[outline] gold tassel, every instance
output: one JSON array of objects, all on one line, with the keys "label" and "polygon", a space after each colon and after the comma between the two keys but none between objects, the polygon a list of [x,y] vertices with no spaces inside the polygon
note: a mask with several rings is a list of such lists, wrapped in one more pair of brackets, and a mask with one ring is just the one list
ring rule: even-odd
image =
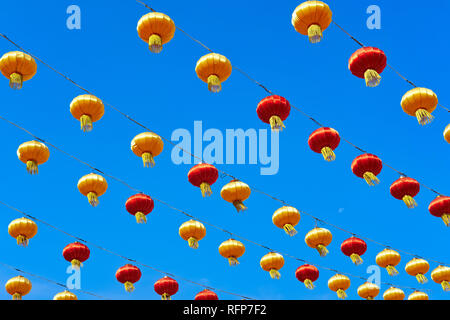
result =
[{"label": "gold tassel", "polygon": [[325,160],[330,162],[335,160],[336,158],[336,157],[333,151],[330,147],[325,147],[321,149],[321,152]]},{"label": "gold tassel", "polygon": [[21,246],[26,247],[28,246],[28,240],[25,236],[21,235],[19,235],[18,237],[17,235],[16,241],[17,239],[17,244]]},{"label": "gold tassel", "polygon": [[205,182],[201,183],[200,187],[202,194],[203,197],[211,196],[212,192],[211,188],[209,184]]},{"label": "gold tassel", "polygon": [[247,208],[243,203],[242,201],[238,200],[236,201],[234,201],[233,204],[237,211],[238,212],[247,210]]},{"label": "gold tassel", "polygon": [[12,297],[13,300],[22,300],[22,295],[19,293],[14,293]]},{"label": "gold tassel", "polygon": [[135,215],[137,223],[140,224],[147,223],[146,215],[141,212],[137,212]]},{"label": "gold tassel", "polygon": [[154,159],[151,153],[147,152],[146,152],[142,154],[142,158],[144,166],[145,167],[154,167],[155,163]]},{"label": "gold tassel", "polygon": [[411,209],[417,207],[417,203],[414,198],[408,195],[405,195],[402,199],[408,208]]},{"label": "gold tassel", "polygon": [[189,247],[193,248],[194,249],[198,249],[199,246],[198,241],[196,238],[192,237],[191,236],[188,240],[188,243]]},{"label": "gold tassel", "polygon": [[395,276],[399,274],[397,270],[396,270],[394,266],[389,265],[389,266],[386,267],[387,271],[390,276]]},{"label": "gold tassel", "polygon": [[428,124],[432,122],[434,118],[434,116],[426,110],[424,109],[418,109],[415,113],[417,119],[420,125],[424,125]]},{"label": "gold tassel", "polygon": [[160,36],[156,34],[152,34],[149,38],[149,48],[152,53],[159,53],[161,52],[163,48],[162,44],[162,40]]},{"label": "gold tassel", "polygon": [[347,296],[344,290],[340,289],[338,289],[337,292],[337,296],[341,299],[346,299]]},{"label": "gold tassel", "polygon": [[450,285],[448,281],[443,281],[442,280],[441,285],[444,291],[450,291]]},{"label": "gold tassel", "polygon": [[363,176],[363,177],[369,186],[374,186],[380,182],[378,178],[371,172],[365,172]]},{"label": "gold tassel", "polygon": [[329,252],[327,248],[326,247],[322,245],[318,245],[316,248],[316,249],[319,253],[321,257],[322,257],[326,256]]},{"label": "gold tassel", "polygon": [[312,43],[316,43],[320,42],[323,36],[321,27],[320,26],[316,24],[312,24],[308,29],[308,33],[309,41]]},{"label": "gold tassel", "polygon": [[228,259],[230,267],[231,266],[237,266],[239,264],[238,260],[234,257],[229,257]]},{"label": "gold tassel", "polygon": [[285,127],[280,117],[275,115],[271,116],[270,120],[269,120],[272,131],[284,130],[282,129],[285,128]]},{"label": "gold tassel", "polygon": [[96,207],[99,203],[97,195],[95,192],[89,192],[87,195],[88,200],[90,204],[94,207]]},{"label": "gold tassel", "polygon": [[214,75],[210,75],[207,80],[208,86],[208,90],[212,92],[217,93],[221,91],[221,82],[218,76],[213,74]]},{"label": "gold tassel", "polygon": [[93,129],[93,125],[91,117],[88,115],[83,115],[80,117],[80,121],[81,129],[83,132],[89,132]]},{"label": "gold tassel", "polygon": [[128,281],[124,283],[125,289],[128,292],[133,292],[135,288],[134,287],[133,283],[132,283]]},{"label": "gold tassel", "polygon": [[416,277],[417,281],[422,284],[427,283],[428,281],[428,279],[422,274],[417,274]]},{"label": "gold tassel", "polygon": [[443,214],[441,217],[447,227],[449,227],[450,225],[450,214]]},{"label": "gold tassel", "polygon": [[366,83],[366,86],[371,87],[375,87],[379,85],[381,81],[381,77],[376,71],[372,69],[369,69],[365,71],[364,75]]},{"label": "gold tassel", "polygon": [[82,267],[82,263],[78,260],[77,259],[73,259],[71,262],[72,267],[75,269],[80,269],[78,268]]},{"label": "gold tassel", "polygon": [[26,168],[28,173],[32,175],[37,174],[38,174],[38,164],[33,160],[28,160],[26,164]]},{"label": "gold tassel", "polygon": [[269,272],[272,279],[280,279],[281,275],[279,271],[275,269],[271,269]]},{"label": "gold tassel", "polygon": [[282,227],[289,236],[293,236],[297,234],[297,232],[293,225],[291,224],[286,224]]},{"label": "gold tassel", "polygon": [[374,297],[369,296],[365,299],[368,300],[374,300]]},{"label": "gold tassel", "polygon": [[352,261],[355,265],[361,265],[363,262],[362,258],[357,254],[353,253],[350,257]]},{"label": "gold tassel", "polygon": [[312,281],[310,279],[306,279],[304,282],[304,284],[306,287],[307,288],[311,290],[314,289],[314,285]]},{"label": "gold tassel", "polygon": [[165,293],[163,293],[161,297],[163,301],[164,300],[171,300],[171,296],[169,294]]},{"label": "gold tassel", "polygon": [[10,76],[10,80],[9,84],[11,88],[17,90],[22,88],[23,82],[23,78],[21,74],[17,73],[12,73]]}]

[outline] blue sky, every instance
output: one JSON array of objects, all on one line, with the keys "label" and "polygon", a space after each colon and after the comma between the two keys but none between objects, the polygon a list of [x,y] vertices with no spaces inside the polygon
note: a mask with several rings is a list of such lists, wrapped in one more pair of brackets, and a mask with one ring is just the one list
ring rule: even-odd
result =
[{"label": "blue sky", "polygon": [[[449,145],[443,140],[442,132],[449,120],[449,114],[437,108],[434,122],[424,128],[401,111],[400,98],[411,87],[389,70],[384,70],[381,86],[367,89],[363,80],[353,77],[347,68],[348,57],[359,47],[336,27],[330,26],[322,43],[313,46],[292,27],[290,20],[298,1],[233,1],[155,1],[148,4],[171,17],[175,23],[263,83],[327,125],[336,128],[343,137],[379,156],[384,161],[446,194],[450,194],[448,182]],[[137,20],[148,11],[133,1],[78,1],[38,2],[27,0],[20,3],[6,1],[0,13],[0,31],[101,97],[168,139],[177,127],[193,131],[194,120],[202,120],[204,129],[265,129],[255,113],[257,103],[267,95],[235,70],[219,94],[211,94],[195,74],[195,63],[206,51],[178,31],[160,55],[151,54],[136,32]],[[109,188],[97,208],[92,208],[76,188],[77,180],[91,170],[53,149],[49,161],[41,167],[39,176],[30,176],[16,156],[17,146],[31,137],[1,121],[3,182],[1,200],[83,238],[155,267],[204,284],[260,299],[336,299],[326,284],[333,273],[321,270],[315,291],[309,291],[295,279],[294,271],[302,263],[286,258],[281,280],[272,280],[258,265],[266,250],[246,243],[247,251],[237,268],[231,268],[218,253],[218,245],[229,237],[209,227],[197,251],[190,249],[178,235],[178,227],[186,218],[157,202],[147,225],[137,225],[124,208],[125,200],[134,193],[109,178]],[[355,266],[340,251],[340,245],[349,235],[331,228],[334,237],[328,257],[322,258],[304,243],[304,235],[314,227],[314,221],[303,214],[297,229],[300,233],[292,239],[272,224],[271,217],[280,204],[255,192],[246,203],[250,210],[242,214],[220,198],[220,189],[228,180],[220,178],[213,188],[213,196],[205,200],[187,180],[188,165],[173,165],[171,158],[172,147],[167,143],[154,168],[146,170],[130,150],[130,140],[142,130],[109,108],[90,134],[83,134],[69,111],[70,100],[83,92],[39,63],[38,74],[18,92],[11,90],[6,79],[1,82],[2,116],[20,124],[40,137],[144,191],[194,215],[245,237],[318,264],[366,277],[366,270],[382,247],[369,243],[363,266]],[[418,208],[411,210],[389,195],[389,185],[398,178],[396,173],[385,167],[379,176],[381,184],[372,189],[351,173],[350,164],[358,152],[343,142],[336,151],[337,160],[330,164],[308,149],[307,137],[317,127],[298,112],[292,111],[280,136],[280,167],[277,176],[260,176],[260,165],[223,165],[217,166],[257,188],[277,196],[300,209],[359,234],[387,243],[394,247],[450,263],[450,254],[444,245],[448,240],[448,232],[441,220],[430,215],[427,209],[435,194],[423,189],[417,197]],[[336,21],[366,44],[384,49],[390,63],[418,85],[434,89],[443,105],[450,106],[450,95],[444,89],[450,68],[448,63],[445,16],[450,4],[442,0],[429,7],[418,1],[351,0],[330,3]],[[2,252],[1,261],[64,283],[67,264],[61,251],[72,239],[42,225],[27,249],[19,248],[7,232],[7,223],[20,216],[4,207],[0,216]],[[162,275],[141,267],[143,275],[133,294],[127,294],[115,278],[115,272],[125,261],[91,247],[91,256],[82,270],[82,288],[112,299],[160,299],[153,290],[153,284]],[[30,277],[34,285],[28,299],[50,299],[61,288]],[[404,272],[404,265],[411,257],[403,255],[398,277],[392,279],[383,271],[381,281],[418,288],[416,280]],[[368,30],[366,8],[374,3],[381,7],[382,30]],[[81,30],[68,30],[66,8],[72,4],[80,5],[82,17]],[[176,299],[192,299],[201,288],[181,281]],[[422,287],[430,290],[431,299],[448,299],[439,286],[431,281]],[[356,289],[363,282],[353,278],[348,298],[357,299]],[[2,283],[17,273],[0,267],[0,278]],[[6,40],[0,40],[1,53],[16,50]],[[0,290],[0,299],[10,298],[4,290]],[[221,300],[234,297],[218,293]],[[92,298],[79,292],[79,299]]]}]

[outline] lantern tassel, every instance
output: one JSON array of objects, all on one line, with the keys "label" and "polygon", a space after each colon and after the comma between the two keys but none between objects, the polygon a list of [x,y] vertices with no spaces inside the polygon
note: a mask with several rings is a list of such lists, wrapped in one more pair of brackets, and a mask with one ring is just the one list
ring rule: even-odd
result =
[{"label": "lantern tassel", "polygon": [[363,176],[363,177],[369,186],[374,186],[380,183],[379,179],[371,172],[365,172]]},{"label": "lantern tassel", "polygon": [[201,183],[200,187],[202,194],[203,197],[211,196],[212,192],[211,188],[209,184],[205,182]]},{"label": "lantern tassel", "polygon": [[19,293],[14,293],[12,297],[13,300],[22,300],[22,295]]},{"label": "lantern tassel", "polygon": [[275,115],[273,115],[269,120],[272,131],[284,130],[282,129],[286,127],[285,126],[283,123],[283,122],[279,116]]},{"label": "lantern tassel", "polygon": [[128,281],[124,283],[125,288],[126,292],[133,292],[135,288],[134,287],[133,283],[132,283]]},{"label": "lantern tassel", "polygon": [[369,296],[365,299],[367,300],[371,300],[370,301],[374,300],[374,297]]},{"label": "lantern tassel", "polygon": [[352,261],[355,265],[361,265],[363,263],[363,259],[357,254],[355,253],[350,256],[350,257]]},{"label": "lantern tassel", "polygon": [[450,214],[443,214],[441,217],[447,227],[449,227],[450,225]]},{"label": "lantern tassel", "polygon": [[214,75],[210,75],[207,80],[208,85],[208,89],[210,92],[217,93],[221,91],[221,82],[218,76],[213,74]]},{"label": "lantern tassel", "polygon": [[368,69],[364,74],[364,77],[366,82],[366,86],[369,87],[375,87],[379,85],[381,81],[381,76],[376,71],[372,69]]},{"label": "lantern tassel", "polygon": [[82,263],[78,260],[77,259],[73,259],[72,261],[71,259],[71,264],[74,269],[80,269],[78,268],[82,267]]},{"label": "lantern tassel", "polygon": [[394,266],[389,265],[389,266],[386,267],[387,271],[390,276],[395,276],[399,274],[397,270],[396,270]]},{"label": "lantern tassel", "polygon": [[307,288],[311,290],[314,289],[314,285],[312,281],[310,279],[306,279],[304,282],[304,284],[306,287]]},{"label": "lantern tassel", "polygon": [[321,149],[321,152],[325,160],[330,162],[335,160],[336,158],[336,157],[333,151],[330,147],[325,147]]},{"label": "lantern tassel", "polygon": [[23,82],[23,78],[21,74],[17,73],[12,73],[10,76],[10,80],[9,84],[11,88],[17,90],[22,88]]},{"label": "lantern tassel", "polygon": [[247,210],[247,208],[243,203],[242,201],[238,200],[236,201],[234,201],[233,204],[237,211],[238,212]]},{"label": "lantern tassel", "polygon": [[28,173],[32,175],[37,174],[38,174],[38,164],[33,160],[28,160],[26,164],[26,168]]},{"label": "lantern tassel", "polygon": [[152,34],[149,38],[149,48],[152,53],[159,53],[161,52],[163,48],[162,44],[162,40],[160,36],[156,34]]},{"label": "lantern tassel", "polygon": [[270,275],[272,279],[278,279],[276,280],[280,279],[281,275],[279,271],[275,269],[271,269],[269,272]]},{"label": "lantern tassel", "polygon": [[198,249],[199,246],[198,241],[196,238],[192,237],[191,236],[188,240],[188,243],[189,247],[193,248],[194,249]]},{"label": "lantern tassel", "polygon": [[312,43],[316,43],[320,42],[323,36],[321,27],[320,26],[316,24],[312,24],[308,29],[308,33],[309,41]]},{"label": "lantern tassel", "polygon": [[137,212],[135,215],[136,220],[138,224],[142,224],[147,223],[146,215],[141,212]]},{"label": "lantern tassel", "polygon": [[426,110],[424,109],[418,109],[415,113],[417,119],[419,124],[421,125],[425,125],[430,123],[433,121],[434,117],[433,115]]},{"label": "lantern tassel", "polygon": [[90,204],[94,207],[96,207],[99,203],[97,195],[95,192],[89,192],[87,195],[88,200]]},{"label": "lantern tassel", "polygon": [[93,128],[93,123],[91,117],[88,115],[83,115],[80,117],[80,121],[81,129],[83,132],[90,132]]},{"label": "lantern tassel", "polygon": [[17,235],[16,241],[17,239],[17,244],[21,246],[26,247],[28,246],[28,240],[25,236],[21,235],[19,235],[18,237]]},{"label": "lantern tassel", "polygon": [[285,229],[286,234],[290,235],[288,236],[293,236],[297,234],[297,232],[293,225],[291,224],[285,224],[283,227],[284,231]]},{"label": "lantern tassel", "polygon": [[442,280],[441,285],[444,291],[450,291],[450,285],[448,281],[443,281]]},{"label": "lantern tassel", "polygon": [[417,281],[422,284],[427,283],[428,281],[428,279],[422,274],[417,274],[416,277]]},{"label": "lantern tassel", "polygon": [[147,152],[146,152],[142,154],[142,158],[144,166],[145,167],[154,167],[155,163],[154,159],[151,153]]},{"label": "lantern tassel", "polygon": [[229,257],[228,259],[230,267],[231,266],[237,266],[239,264],[238,260],[234,257]]},{"label": "lantern tassel", "polygon": [[408,208],[411,209],[417,207],[417,203],[414,198],[408,195],[405,195],[402,199]]},{"label": "lantern tassel", "polygon": [[169,294],[165,293],[163,293],[161,297],[162,300],[171,300],[171,296]]},{"label": "lantern tassel", "polygon": [[347,296],[344,290],[342,289],[338,289],[337,292],[337,296],[341,299],[346,299]]},{"label": "lantern tassel", "polygon": [[319,253],[321,257],[322,257],[326,256],[329,252],[327,248],[323,245],[318,245],[316,248],[316,249]]}]

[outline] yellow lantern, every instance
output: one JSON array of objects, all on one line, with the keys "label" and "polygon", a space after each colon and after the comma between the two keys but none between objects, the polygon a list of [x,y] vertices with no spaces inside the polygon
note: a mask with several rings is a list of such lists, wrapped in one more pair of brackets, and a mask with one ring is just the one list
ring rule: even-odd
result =
[{"label": "yellow lantern", "polygon": [[198,241],[202,240],[205,236],[206,234],[206,230],[203,224],[197,221],[193,220],[189,220],[181,225],[179,229],[179,234],[182,239],[189,242],[188,243],[189,247],[196,249],[198,248]]},{"label": "yellow lantern", "polygon": [[164,144],[161,137],[154,133],[150,132],[144,132],[134,137],[131,143],[131,149],[136,156],[141,157],[143,161],[144,167],[153,167],[155,164],[154,157],[158,156],[163,150]]},{"label": "yellow lantern", "polygon": [[411,116],[415,116],[417,119],[420,125],[425,125],[431,122],[434,118],[431,114],[436,108],[438,103],[438,99],[436,95],[432,90],[424,88],[414,88],[406,93],[403,97],[401,101],[401,106],[404,112]]},{"label": "yellow lantern", "polygon": [[31,80],[29,79],[33,78],[37,71],[37,65],[33,57],[25,53],[17,51],[9,52],[4,54],[0,60],[0,70],[4,76],[10,80],[9,86],[13,89],[21,89],[24,81]]},{"label": "yellow lantern", "polygon": [[300,219],[300,212],[296,208],[289,206],[283,206],[275,211],[272,217],[272,220],[275,226],[279,228],[284,229],[289,236],[293,236],[297,234],[297,232],[294,227],[299,223]]},{"label": "yellow lantern", "polygon": [[77,296],[71,292],[66,290],[64,291],[59,293],[54,296],[53,300],[78,300]]},{"label": "yellow lantern", "polygon": [[398,271],[395,268],[399,263],[401,261],[401,257],[399,253],[391,249],[385,249],[382,251],[376,256],[376,263],[382,268],[386,268],[387,271],[390,276],[393,276],[398,275]]},{"label": "yellow lantern", "polygon": [[358,287],[357,294],[362,298],[368,300],[374,300],[375,297],[379,294],[380,288],[375,284],[371,282],[365,282],[365,283]]},{"label": "yellow lantern", "polygon": [[210,53],[200,58],[198,61],[195,69],[198,77],[203,81],[207,83],[209,91],[216,93],[221,91],[221,84],[227,80],[231,74],[232,70],[232,66],[229,60],[225,56],[215,53]]},{"label": "yellow lantern", "polygon": [[429,300],[429,296],[425,293],[420,291],[415,291],[408,296],[408,300]]},{"label": "yellow lantern", "polygon": [[443,134],[444,136],[445,141],[447,141],[450,145],[450,124],[448,124],[445,129]]},{"label": "yellow lantern", "polygon": [[246,184],[240,181],[236,180],[232,180],[232,181],[224,186],[221,191],[221,197],[226,201],[232,203],[238,212],[242,210],[246,210],[248,208],[242,203],[250,197],[251,191],[250,187]]},{"label": "yellow lantern", "polygon": [[332,236],[331,232],[327,229],[323,228],[318,228],[316,227],[307,233],[306,238],[305,236],[305,241],[308,246],[317,250],[322,257],[326,256],[329,252],[326,247],[330,244],[332,240]]},{"label": "yellow lantern", "polygon": [[104,106],[103,101],[93,95],[86,94],[84,95],[80,95],[73,99],[70,105],[70,112],[74,118],[80,121],[81,129],[82,131],[87,132],[91,131],[93,128],[93,122],[99,121],[103,117],[104,113]]},{"label": "yellow lantern", "polygon": [[384,292],[383,297],[384,300],[404,300],[405,296],[405,294],[401,289],[393,287],[391,287]]},{"label": "yellow lantern", "polygon": [[86,175],[79,179],[77,186],[81,194],[87,197],[89,202],[93,207],[97,206],[99,202],[98,198],[106,192],[108,185],[105,178],[97,174],[92,173],[87,175]]},{"label": "yellow lantern", "polygon": [[323,2],[319,1],[306,1],[298,6],[293,13],[291,22],[294,27],[296,31],[303,35],[308,35],[309,39],[311,43],[316,43],[320,42],[323,36],[323,31],[328,28],[332,20],[332,13],[328,5]]},{"label": "yellow lantern", "polygon": [[22,217],[23,218],[16,219],[11,222],[8,227],[8,234],[17,240],[17,244],[25,247],[29,244],[29,239],[33,238],[37,233],[38,228],[35,222],[29,219]]},{"label": "yellow lantern", "polygon": [[431,276],[432,280],[437,283],[441,284],[442,287],[444,291],[450,291],[450,283],[449,285],[450,279],[450,268],[445,266],[438,266],[437,268],[432,271]]},{"label": "yellow lantern", "polygon": [[223,257],[228,259],[230,266],[235,266],[239,263],[237,259],[241,257],[245,252],[245,246],[239,241],[233,239],[229,239],[229,240],[223,242],[219,247],[219,252]]},{"label": "yellow lantern", "polygon": [[17,155],[20,161],[26,164],[26,168],[28,173],[33,175],[38,173],[38,166],[48,161],[50,154],[48,147],[44,144],[40,142],[36,141],[27,141],[29,142],[22,143],[19,147],[17,151]]},{"label": "yellow lantern", "polygon": [[138,21],[137,30],[138,34],[141,39],[149,44],[149,48],[152,53],[159,53],[163,50],[163,45],[169,42],[174,36],[176,29],[176,27],[172,19],[168,16],[162,13],[156,12],[151,12],[141,17],[142,18]]},{"label": "yellow lantern", "polygon": [[412,260],[407,263],[405,267],[405,271],[411,276],[415,276],[418,282],[422,284],[427,282],[428,281],[425,275],[429,270],[429,265],[427,261],[423,259],[415,258],[412,259]]},{"label": "yellow lantern", "polygon": [[30,292],[32,288],[32,285],[30,281],[26,278],[22,276],[17,276],[8,280],[5,286],[6,291],[11,295],[13,300],[22,300],[22,296],[24,296]]},{"label": "yellow lantern", "polygon": [[341,274],[337,274],[335,275],[329,279],[328,284],[329,289],[336,292],[338,297],[341,299],[345,299],[347,296],[345,292],[350,286],[350,279],[346,276]]},{"label": "yellow lantern", "polygon": [[280,279],[281,275],[280,275],[279,271],[284,265],[284,260],[283,256],[279,254],[274,252],[271,252],[262,257],[260,261],[261,268],[265,271],[269,272],[272,279]]}]

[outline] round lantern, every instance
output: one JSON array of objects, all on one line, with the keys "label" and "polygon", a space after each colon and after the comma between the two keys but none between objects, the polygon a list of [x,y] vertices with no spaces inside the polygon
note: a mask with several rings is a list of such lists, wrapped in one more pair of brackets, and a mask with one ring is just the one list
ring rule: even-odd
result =
[{"label": "round lantern", "polygon": [[415,291],[408,296],[408,300],[429,300],[429,296],[425,293],[420,291]]},{"label": "round lantern", "polygon": [[161,296],[162,300],[171,300],[171,297],[177,293],[179,288],[177,281],[167,276],[166,276],[156,281],[154,285],[154,289],[157,294]]},{"label": "round lantern", "polygon": [[341,299],[345,299],[347,296],[345,292],[350,286],[350,279],[346,276],[341,274],[337,274],[335,275],[329,279],[328,284],[329,289],[336,292],[338,297]]},{"label": "round lantern", "polygon": [[444,136],[445,141],[449,143],[450,145],[450,124],[448,124],[445,129],[443,134]]},{"label": "round lantern", "polygon": [[200,292],[195,296],[194,300],[219,300],[219,299],[216,293],[210,290],[206,289],[204,289],[204,290]]},{"label": "round lantern", "polygon": [[78,300],[77,296],[71,292],[66,290],[57,294],[53,297],[53,300]]},{"label": "round lantern", "polygon": [[432,271],[431,276],[432,280],[437,283],[441,284],[442,287],[444,291],[450,291],[450,283],[449,285],[450,279],[450,268],[446,266],[438,266],[437,268]]},{"label": "round lantern", "polygon": [[151,197],[147,195],[140,193],[141,194],[136,194],[128,198],[125,204],[126,209],[130,214],[135,216],[137,223],[146,223],[147,221],[146,217],[154,208],[154,203]]},{"label": "round lantern", "polygon": [[323,127],[316,130],[309,136],[308,143],[311,150],[317,153],[321,153],[326,161],[334,161],[336,157],[334,151],[338,147],[340,142],[340,138],[339,134],[334,128]]},{"label": "round lantern", "polygon": [[377,156],[370,154],[362,154],[354,159],[351,166],[352,171],[356,176],[360,178],[364,178],[368,185],[373,186],[379,183],[379,179],[376,176],[381,172],[382,168],[382,162]]},{"label": "round lantern", "polygon": [[385,53],[381,50],[377,48],[371,47],[364,47],[359,49],[354,53],[352,55],[349,60],[348,67],[352,74],[357,77],[365,79],[367,87],[375,87],[379,85],[381,81],[381,74],[385,68],[387,64],[387,59]]},{"label": "round lantern", "polygon": [[415,258],[414,258],[408,262],[405,267],[405,271],[410,275],[416,277],[417,281],[422,284],[427,282],[428,281],[425,275],[429,270],[429,265],[427,261],[423,259]]},{"label": "round lantern", "polygon": [[242,202],[248,199],[251,193],[250,187],[246,184],[240,181],[236,180],[232,180],[232,181],[224,186],[221,191],[221,197],[226,201],[232,203],[238,212],[242,210],[246,210],[248,208]]},{"label": "round lantern", "polygon": [[315,266],[307,264],[305,264],[299,267],[298,267],[295,273],[296,278],[301,282],[309,289],[313,289],[315,287],[314,286],[313,282],[317,280],[319,276],[319,271]]},{"label": "round lantern", "polygon": [[219,252],[224,258],[228,259],[230,267],[231,266],[235,266],[239,264],[238,259],[239,258],[245,253],[245,246],[239,241],[232,239],[231,239],[224,241],[219,247]]},{"label": "round lantern", "polygon": [[34,237],[37,233],[38,228],[35,222],[29,219],[23,217],[18,219],[13,220],[8,226],[8,231],[9,235],[16,239],[18,245],[25,247],[28,246],[29,240]]},{"label": "round lantern", "polygon": [[25,53],[17,51],[7,52],[9,53],[4,54],[0,60],[0,70],[3,75],[10,80],[9,84],[12,89],[21,89],[24,81],[29,80],[33,78],[37,71],[37,65],[33,57]]},{"label": "round lantern", "polygon": [[124,284],[125,290],[128,292],[133,292],[135,288],[133,284],[140,280],[141,276],[141,272],[139,268],[135,266],[130,264],[126,264],[118,269],[116,272],[116,278],[120,283]]},{"label": "round lantern", "polygon": [[365,283],[358,287],[357,294],[362,298],[368,300],[374,300],[374,299],[379,293],[380,289],[376,284],[369,282],[365,282]]},{"label": "round lantern", "polygon": [[22,300],[22,297],[26,295],[31,291],[32,287],[32,285],[30,281],[26,278],[22,276],[17,276],[8,280],[5,286],[6,291],[11,295],[13,300]]},{"label": "round lantern", "polygon": [[440,217],[444,222],[447,227],[450,226],[450,197],[446,196],[439,196],[433,200],[430,204],[428,210],[429,208],[429,211],[433,216]]},{"label": "round lantern", "polygon": [[188,174],[188,179],[191,184],[195,186],[200,188],[202,193],[203,197],[212,195],[211,186],[217,181],[218,177],[218,170],[212,165],[204,163],[200,163],[191,168]]},{"label": "round lantern", "polygon": [[70,105],[70,112],[74,118],[80,121],[81,129],[82,131],[87,132],[91,131],[93,128],[93,123],[99,121],[103,117],[104,113],[104,105],[102,101],[98,98],[94,96],[89,94],[84,94],[86,95],[81,95],[73,99]]},{"label": "round lantern", "polygon": [[77,186],[81,194],[87,197],[89,202],[93,207],[97,206],[99,202],[98,198],[106,192],[108,185],[105,178],[97,174],[92,173],[87,175],[86,175],[79,179]]},{"label": "round lantern", "polygon": [[321,1],[305,1],[296,8],[293,13],[291,22],[294,27],[296,31],[303,35],[308,35],[310,43],[317,43],[321,41],[323,37],[323,31],[328,28],[332,20],[332,12],[327,4]]},{"label": "round lantern", "polygon": [[390,187],[390,192],[393,197],[399,200],[403,200],[407,207],[411,209],[417,206],[417,204],[414,198],[420,191],[420,184],[414,179],[407,177],[401,177],[393,183]]},{"label": "round lantern", "polygon": [[404,300],[405,296],[405,293],[401,289],[393,287],[391,287],[384,292],[383,297],[384,300]]},{"label": "round lantern", "polygon": [[48,147],[44,144],[40,142],[36,141],[31,141],[23,143],[19,146],[17,151],[17,155],[20,161],[26,164],[26,168],[28,173],[33,175],[38,173],[38,166],[48,161],[50,154]]},{"label": "round lantern", "polygon": [[319,252],[320,256],[323,257],[327,255],[329,251],[328,251],[326,247],[330,244],[332,240],[332,236],[331,232],[327,229],[323,228],[315,228],[310,231],[309,231],[305,237],[305,241],[308,246],[315,249]]},{"label": "round lantern", "polygon": [[257,112],[259,119],[265,123],[270,124],[271,130],[276,131],[281,130],[285,127],[282,121],[286,120],[289,115],[291,107],[290,106],[289,101],[282,97],[277,95],[273,95],[265,98],[260,101],[257,107]]},{"label": "round lantern", "polygon": [[272,217],[272,222],[273,220],[274,225],[281,229],[284,229],[289,236],[293,236],[297,234],[297,232],[294,227],[299,223],[300,219],[300,212],[296,208],[289,206],[283,206],[275,211]]},{"label": "round lantern", "polygon": [[363,259],[362,261],[361,256],[362,255],[366,252],[367,248],[367,246],[365,242],[361,239],[355,237],[351,237],[343,242],[341,245],[341,251],[347,256],[349,256],[354,264],[359,265],[363,263]]},{"label": "round lantern", "polygon": [[149,44],[149,48],[152,53],[159,53],[163,50],[163,45],[171,41],[175,33],[176,27],[172,19],[168,16],[162,13],[156,12],[150,12],[139,19],[137,26],[137,31],[140,38],[144,41]]},{"label": "round lantern", "polygon": [[160,136],[154,133],[150,132],[146,132],[136,135],[131,142],[131,149],[136,156],[142,158],[143,163],[144,167],[153,167],[155,164],[154,158],[160,154],[163,150],[164,144]]},{"label": "round lantern", "polygon": [[401,261],[401,257],[399,253],[391,249],[385,249],[376,255],[376,264],[382,268],[385,268],[390,276],[393,276],[398,275],[398,271],[395,268],[399,263]]},{"label": "round lantern", "polygon": [[274,252],[271,252],[262,257],[260,261],[261,268],[265,271],[269,272],[272,279],[280,279],[281,276],[279,271],[284,265],[284,260],[283,256],[279,254]]},{"label": "round lantern", "polygon": [[220,92],[222,88],[222,83],[228,79],[231,74],[232,70],[232,66],[229,60],[225,56],[215,53],[210,53],[200,58],[197,63],[195,70],[199,78],[203,81],[208,84],[208,90],[215,93]]},{"label": "round lantern", "polygon": [[425,88],[413,88],[406,93],[402,98],[401,102],[401,106],[404,112],[409,115],[416,117],[420,125],[425,125],[431,122],[434,118],[431,113],[435,110],[438,104],[438,99],[436,94],[432,90]]},{"label": "round lantern", "polygon": [[90,255],[90,251],[88,247],[87,246],[83,244],[78,242],[74,242],[66,246],[63,250],[63,256],[67,261],[71,262],[73,268],[79,268],[83,265],[81,264],[88,259]]},{"label": "round lantern", "polygon": [[181,225],[179,229],[179,234],[182,239],[189,242],[188,243],[189,247],[196,249],[198,248],[198,241],[202,240],[205,236],[206,234],[206,230],[204,226],[201,222],[193,220],[189,220]]}]

